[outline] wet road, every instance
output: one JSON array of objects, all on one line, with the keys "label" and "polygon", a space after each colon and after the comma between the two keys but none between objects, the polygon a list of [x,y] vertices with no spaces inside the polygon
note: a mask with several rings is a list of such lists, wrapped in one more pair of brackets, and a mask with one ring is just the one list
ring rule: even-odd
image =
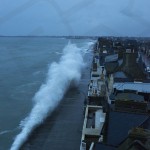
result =
[{"label": "wet road", "polygon": [[87,93],[88,84],[90,76],[90,66],[92,58],[91,54],[86,54],[85,59],[84,57],[86,64],[87,62],[87,66],[83,72],[82,78],[78,87],[69,90],[64,97],[64,98],[58,107],[44,123],[39,127],[35,130],[29,139],[21,149],[24,150],[79,150],[80,146],[82,130],[84,115],[83,111],[84,109],[84,104],[85,96]]}]

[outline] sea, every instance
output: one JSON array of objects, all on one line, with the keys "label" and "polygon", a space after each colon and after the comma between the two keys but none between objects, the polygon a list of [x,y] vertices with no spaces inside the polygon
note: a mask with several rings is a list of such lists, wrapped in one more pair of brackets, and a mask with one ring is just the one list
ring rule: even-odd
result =
[{"label": "sea", "polygon": [[0,150],[79,150],[81,139],[82,129],[84,117],[84,104],[87,97],[87,89],[90,76],[90,68],[92,60],[92,51],[95,40],[89,39],[76,39],[62,38],[40,37],[0,37]]}]

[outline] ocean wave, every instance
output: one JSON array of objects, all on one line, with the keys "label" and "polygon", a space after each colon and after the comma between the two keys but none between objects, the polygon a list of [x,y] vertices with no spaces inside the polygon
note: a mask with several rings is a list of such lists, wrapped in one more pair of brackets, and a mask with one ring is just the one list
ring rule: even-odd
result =
[{"label": "ocean wave", "polygon": [[77,86],[81,77],[81,72],[84,66],[82,51],[81,49],[77,48],[75,44],[68,43],[68,45],[64,48],[63,53],[58,63],[55,62],[50,65],[48,70],[47,77],[45,84],[42,85],[39,90],[35,95],[33,99],[35,103],[34,107],[32,108],[31,112],[28,117],[21,121],[20,125],[22,129],[22,131],[16,137],[11,147],[11,150],[19,150],[24,143],[28,138],[32,131],[45,120],[47,116],[51,114],[58,105],[61,100],[71,84],[75,86]]}]

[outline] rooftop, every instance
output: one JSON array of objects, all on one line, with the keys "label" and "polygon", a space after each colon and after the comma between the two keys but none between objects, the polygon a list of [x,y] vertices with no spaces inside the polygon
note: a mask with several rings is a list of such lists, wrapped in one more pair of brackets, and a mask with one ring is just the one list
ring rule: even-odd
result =
[{"label": "rooftop", "polygon": [[130,100],[142,102],[144,101],[144,96],[138,95],[139,94],[129,93],[119,93],[115,96],[115,100]]},{"label": "rooftop", "polygon": [[118,146],[126,137],[127,139],[128,133],[128,131],[132,128],[136,127],[143,123],[148,117],[148,115],[138,114],[129,113],[115,112],[110,112],[108,120],[108,125],[107,136],[106,140],[107,138],[107,144],[109,145]]},{"label": "rooftop", "polygon": [[101,143],[96,143],[93,150],[116,150],[116,148],[108,145],[105,145]]},{"label": "rooftop", "polygon": [[118,83],[114,83],[113,86],[115,88],[118,90],[122,90],[120,91],[127,90],[134,90],[140,92],[146,93],[150,93],[150,83],[135,82],[129,82],[123,83],[125,82],[120,82]]},{"label": "rooftop", "polygon": [[114,78],[127,78],[127,77],[123,71],[119,71],[114,73]]},{"label": "rooftop", "polygon": [[107,73],[111,73],[115,72],[115,71],[118,67],[119,65],[117,61],[113,61],[115,62],[109,62],[105,63],[105,68]]},{"label": "rooftop", "polygon": [[102,106],[97,106],[87,105],[85,115],[83,128],[82,133],[82,140],[85,140],[85,135],[92,135],[99,136],[101,132],[103,125],[105,121],[105,117],[106,113],[103,113],[103,109]]},{"label": "rooftop", "polygon": [[142,126],[142,128],[150,130],[150,115],[147,120],[140,125],[141,128]]}]

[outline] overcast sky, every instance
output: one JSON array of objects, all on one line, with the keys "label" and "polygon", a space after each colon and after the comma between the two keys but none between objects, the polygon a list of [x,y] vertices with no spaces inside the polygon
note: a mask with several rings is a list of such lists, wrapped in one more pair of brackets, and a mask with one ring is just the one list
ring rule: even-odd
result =
[{"label": "overcast sky", "polygon": [[124,36],[150,36],[150,0],[12,0],[0,0],[0,35],[62,35],[87,35]]}]

